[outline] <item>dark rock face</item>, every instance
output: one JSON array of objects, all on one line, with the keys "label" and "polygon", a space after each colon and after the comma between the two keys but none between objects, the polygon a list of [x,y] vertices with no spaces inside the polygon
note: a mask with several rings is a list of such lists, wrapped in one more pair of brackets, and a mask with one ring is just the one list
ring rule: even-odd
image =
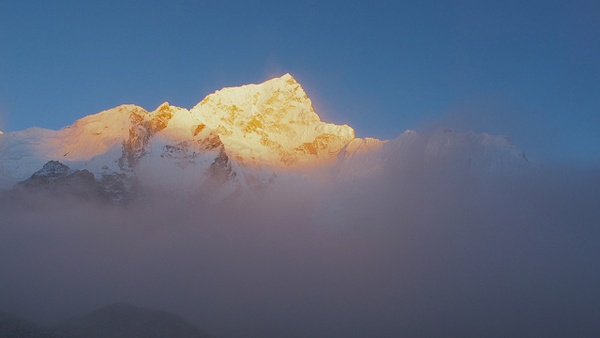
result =
[{"label": "dark rock face", "polygon": [[154,338],[166,338],[170,337],[185,338],[206,338],[208,335],[179,316],[163,311],[155,311],[121,303],[107,306],[82,317],[58,326],[55,331],[63,337],[76,338],[131,338],[135,337]]},{"label": "dark rock face", "polygon": [[105,174],[100,180],[96,180],[93,174],[87,170],[72,170],[67,166],[58,161],[49,161],[39,170],[28,179],[17,184],[15,188],[19,190],[31,192],[46,193],[56,196],[70,196],[87,200],[96,200],[106,202],[122,202],[135,199],[136,195],[138,191],[136,182],[122,173]]},{"label": "dark rock face", "polygon": [[231,165],[229,158],[223,149],[211,164],[207,172],[208,176],[215,180],[216,182],[223,183],[227,181],[236,176],[236,174]]},{"label": "dark rock face", "polygon": [[49,161],[40,170],[35,173],[28,179],[19,183],[18,186],[27,190],[40,191],[45,191],[60,195],[72,195],[84,198],[94,198],[102,196],[102,190],[98,183],[95,179],[93,174],[87,170],[72,170],[67,166],[57,161]]},{"label": "dark rock face", "polygon": [[69,167],[57,161],[48,161],[42,168],[36,172],[27,180],[22,182],[25,185],[29,185],[31,186],[41,184],[46,184],[51,183],[57,180],[60,180],[72,173]]},{"label": "dark rock face", "polygon": [[100,185],[102,192],[102,196],[111,201],[119,203],[131,201],[137,199],[141,192],[137,180],[128,177],[123,173],[114,173],[104,174],[98,183]]},{"label": "dark rock face", "polygon": [[129,130],[129,138],[123,141],[122,148],[122,155],[119,159],[119,165],[122,171],[131,171],[138,164],[140,159],[147,153],[147,149],[152,135],[152,130],[150,125],[150,121],[145,121],[143,116],[147,113],[143,111],[141,112],[133,112],[130,117],[130,119],[133,125]]},{"label": "dark rock face", "polygon": [[174,113],[169,108],[168,104],[163,104],[157,113],[153,115],[152,120],[146,120],[145,117],[148,113],[142,109],[135,111],[131,114],[130,119],[132,126],[129,130],[129,138],[122,143],[122,156],[117,160],[122,171],[132,171],[138,164],[142,157],[149,153],[149,145],[153,136],[160,131],[166,128]]}]

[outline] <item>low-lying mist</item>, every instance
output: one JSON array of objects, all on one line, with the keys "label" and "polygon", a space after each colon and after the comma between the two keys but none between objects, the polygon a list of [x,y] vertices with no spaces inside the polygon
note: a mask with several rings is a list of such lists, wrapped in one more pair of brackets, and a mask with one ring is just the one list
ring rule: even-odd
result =
[{"label": "low-lying mist", "polygon": [[444,171],[388,171],[362,182],[349,182],[315,193],[268,193],[252,199],[234,199],[213,203],[209,196],[155,195],[127,206],[103,206],[71,198],[54,199],[41,195],[2,198],[0,205],[0,311],[13,312],[47,325],[88,312],[110,303],[123,302],[177,313],[217,337],[425,337],[448,336],[474,337],[591,336],[600,332],[600,249],[600,176],[597,170],[547,168],[494,176],[445,175]]}]

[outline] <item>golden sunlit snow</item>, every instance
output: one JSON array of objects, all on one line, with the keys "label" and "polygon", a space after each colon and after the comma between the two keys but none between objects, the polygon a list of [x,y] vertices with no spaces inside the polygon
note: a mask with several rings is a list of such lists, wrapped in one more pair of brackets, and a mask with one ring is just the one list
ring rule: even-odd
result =
[{"label": "golden sunlit snow", "polygon": [[190,110],[169,105],[166,101],[151,113],[136,105],[124,105],[80,119],[73,125],[59,131],[55,137],[40,145],[40,151],[52,157],[68,160],[88,160],[107,151],[112,147],[120,147],[124,140],[135,143],[156,135],[170,141],[183,141],[218,135],[229,156],[246,165],[299,165],[329,160],[355,137],[353,129],[346,125],[341,126],[322,122],[314,111],[310,100],[302,88],[290,74],[261,83],[222,89],[208,96]]}]

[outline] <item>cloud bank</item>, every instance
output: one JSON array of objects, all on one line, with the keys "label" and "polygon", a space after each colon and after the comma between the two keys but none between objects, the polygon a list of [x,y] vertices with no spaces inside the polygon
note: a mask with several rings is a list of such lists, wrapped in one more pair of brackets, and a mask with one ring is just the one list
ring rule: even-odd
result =
[{"label": "cloud bank", "polygon": [[367,181],[352,181],[315,193],[274,192],[252,200],[228,200],[212,204],[208,195],[157,195],[127,207],[103,206],[70,198],[50,199],[43,195],[3,195],[0,206],[0,311],[9,311],[48,324],[116,302],[128,302],[142,306],[175,312],[217,337],[411,337],[456,336],[472,337],[591,336],[600,330],[600,293],[596,282],[600,280],[599,223],[600,178],[597,171],[555,167],[480,178],[439,170],[421,170],[407,166],[384,171]]}]

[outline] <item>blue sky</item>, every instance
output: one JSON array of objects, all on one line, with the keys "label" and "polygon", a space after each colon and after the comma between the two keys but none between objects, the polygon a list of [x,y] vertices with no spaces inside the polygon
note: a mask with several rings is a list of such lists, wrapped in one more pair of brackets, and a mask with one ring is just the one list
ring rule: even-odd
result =
[{"label": "blue sky", "polygon": [[259,1],[5,1],[0,4],[0,130],[13,131],[35,126],[58,129],[71,124],[78,118],[125,103],[133,103],[151,110],[164,101],[189,109],[208,94],[223,87],[259,82],[289,72],[303,85],[321,118],[329,122],[350,124],[360,137],[394,138],[406,129],[442,127],[507,135],[531,157],[541,162],[600,163],[600,12],[599,1]]}]

